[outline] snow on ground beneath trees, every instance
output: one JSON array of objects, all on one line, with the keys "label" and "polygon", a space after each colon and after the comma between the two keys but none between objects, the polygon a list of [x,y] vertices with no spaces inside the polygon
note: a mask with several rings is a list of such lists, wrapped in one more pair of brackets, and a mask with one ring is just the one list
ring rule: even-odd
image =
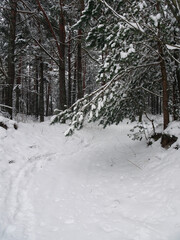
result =
[{"label": "snow on ground beneath trees", "polygon": [[[64,137],[63,132],[67,129],[67,125],[57,125],[50,126],[49,122],[41,123],[29,123],[20,123],[17,131],[12,128],[7,130],[1,129],[0,136],[0,240],[7,240],[180,240],[180,150],[176,150],[173,146],[168,150],[162,149],[159,142],[147,147],[145,141],[132,141],[127,135],[133,125],[123,122],[117,126],[113,125],[104,129],[94,124],[87,125],[82,130],[77,132],[71,137]],[[179,126],[175,124],[178,130]]]}]

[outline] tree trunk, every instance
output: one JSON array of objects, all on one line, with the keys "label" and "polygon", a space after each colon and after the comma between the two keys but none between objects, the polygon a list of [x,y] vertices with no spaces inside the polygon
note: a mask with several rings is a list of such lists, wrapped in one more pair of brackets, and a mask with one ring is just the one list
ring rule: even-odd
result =
[{"label": "tree trunk", "polygon": [[49,116],[49,104],[50,100],[49,102],[50,98],[51,87],[51,83],[49,81],[47,84],[47,90],[46,103],[46,116]]},{"label": "tree trunk", "polygon": [[[168,100],[169,100],[168,93],[168,84],[166,68],[165,64],[163,48],[161,41],[160,29],[160,25],[158,22],[158,37],[159,39],[157,43],[158,45],[158,50],[160,61],[160,66],[162,78],[162,82],[163,98],[163,123],[164,129],[166,129],[169,123],[169,117]],[[157,11],[159,14],[160,10],[160,1],[158,0],[157,3]]]},{"label": "tree trunk", "polygon": [[68,107],[72,106],[71,105],[72,100],[71,102],[72,97],[71,94],[72,90],[72,86],[71,71],[71,33],[70,31],[72,30],[69,30],[69,36],[68,51]]},{"label": "tree trunk", "polygon": [[32,115],[32,100],[31,85],[31,76],[30,78],[31,74],[29,69],[28,80],[28,89],[27,87],[28,95],[28,115]]},{"label": "tree trunk", "polygon": [[177,101],[176,86],[176,80],[174,80],[173,85],[173,120],[177,120],[178,119],[177,112]]},{"label": "tree trunk", "polygon": [[[77,54],[77,76],[78,92],[78,99],[82,98],[83,96],[83,87],[82,70],[82,29],[80,29],[82,28],[78,29],[78,37]],[[82,15],[82,11],[84,10],[84,0],[79,0],[80,8],[80,15]]]},{"label": "tree trunk", "polygon": [[59,0],[60,8],[59,25],[59,38],[60,42],[59,55],[60,59],[59,62],[59,78],[60,96],[60,102],[59,104],[60,110],[64,110],[66,107],[66,94],[65,77],[65,22],[63,10],[63,0]]},{"label": "tree trunk", "polygon": [[40,60],[40,93],[39,106],[40,122],[44,122],[44,66],[42,58]]},{"label": "tree trunk", "polygon": [[83,77],[83,97],[85,95],[86,87],[86,58],[84,61]]},{"label": "tree trunk", "polygon": [[[180,99],[180,69],[179,64],[176,60],[175,62],[176,70],[176,77],[177,81],[178,93]],[[179,56],[179,50],[175,50],[174,53],[174,58],[178,60],[180,59]]]},{"label": "tree trunk", "polygon": [[155,112],[155,98],[153,94],[151,94],[151,112],[154,116]]},{"label": "tree trunk", "polygon": [[168,85],[166,69],[164,57],[163,50],[162,46],[160,41],[158,41],[158,51],[161,57],[160,58],[160,65],[162,78],[162,82],[163,98],[163,111],[164,129],[166,129],[169,123],[169,117],[168,100]]},{"label": "tree trunk", "polygon": [[[177,80],[178,89],[179,95],[179,99],[180,97],[180,70],[177,66],[176,74]],[[177,65],[179,65],[178,62]]]},{"label": "tree trunk", "polygon": [[39,112],[39,94],[38,79],[39,75],[38,66],[38,58],[36,55],[35,62],[36,66],[35,67],[35,115],[38,120]]},{"label": "tree trunk", "polygon": [[[9,33],[8,52],[8,75],[7,84],[5,92],[5,105],[12,107],[13,107],[13,91],[15,76],[15,46],[16,30],[16,26],[17,8],[17,4],[18,0],[9,0],[10,8],[11,8],[10,12],[9,25]],[[11,119],[12,117],[12,108],[7,108],[7,110],[10,116]]]},{"label": "tree trunk", "polygon": [[81,43],[82,39],[81,41],[82,36],[81,38],[82,32],[80,28],[78,31],[78,39],[77,54],[77,76],[78,92],[78,99],[82,98],[83,96],[83,91],[82,76],[82,54],[81,47],[82,49]]},{"label": "tree trunk", "polygon": [[72,102],[72,104],[75,103],[76,99],[76,95],[77,81],[77,71],[76,67],[77,65],[76,58],[75,56],[74,68],[74,72],[73,87]]},{"label": "tree trunk", "polygon": [[20,101],[20,93],[21,93],[20,89],[22,70],[22,58],[20,55],[19,62],[19,66],[17,79],[16,84],[16,90],[15,88],[16,96],[16,103],[15,105],[16,109],[16,113],[19,113],[20,111],[20,103],[19,105]]}]

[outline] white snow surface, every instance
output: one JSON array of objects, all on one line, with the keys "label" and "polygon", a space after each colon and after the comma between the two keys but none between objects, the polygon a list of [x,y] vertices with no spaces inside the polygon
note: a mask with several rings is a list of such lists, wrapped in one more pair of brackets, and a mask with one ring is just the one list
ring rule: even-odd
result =
[{"label": "white snow surface", "polygon": [[180,240],[180,149],[176,150],[173,146],[167,150],[161,148],[159,141],[148,147],[145,142],[132,141],[127,135],[134,125],[123,122],[117,126],[113,125],[104,129],[94,124],[88,124],[82,130],[77,132],[71,137],[64,137],[64,132],[68,126],[56,124],[50,127],[49,122],[41,123],[34,123],[20,123],[18,130],[8,129],[5,134],[0,135],[0,240]]}]

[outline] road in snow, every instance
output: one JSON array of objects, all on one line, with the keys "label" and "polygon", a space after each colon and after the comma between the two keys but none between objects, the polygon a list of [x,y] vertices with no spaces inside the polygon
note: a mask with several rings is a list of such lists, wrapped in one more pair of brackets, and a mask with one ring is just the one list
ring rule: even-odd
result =
[{"label": "road in snow", "polygon": [[93,124],[87,126],[82,130],[76,133],[71,137],[64,137],[63,133],[68,126],[58,125],[51,126],[47,123],[21,123],[17,131],[11,129],[7,131],[1,129],[0,136],[0,240],[180,240],[180,150],[171,149],[167,151],[159,147],[159,142],[147,148],[144,142],[132,141],[126,135],[133,124],[122,123],[118,126],[113,126],[103,129]]}]

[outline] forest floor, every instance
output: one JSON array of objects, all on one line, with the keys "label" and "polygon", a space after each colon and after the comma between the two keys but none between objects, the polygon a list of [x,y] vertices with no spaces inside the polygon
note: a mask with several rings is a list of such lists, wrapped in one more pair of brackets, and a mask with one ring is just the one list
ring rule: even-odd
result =
[{"label": "forest floor", "polygon": [[173,148],[166,150],[160,147],[159,141],[148,147],[144,141],[132,141],[127,135],[133,125],[124,122],[116,126],[111,126],[104,129],[94,124],[90,124],[86,126],[71,137],[64,137],[63,133],[67,129],[67,125],[57,125],[50,126],[48,121],[44,123],[20,123],[18,130],[0,128],[0,240],[180,240],[180,151]]}]

